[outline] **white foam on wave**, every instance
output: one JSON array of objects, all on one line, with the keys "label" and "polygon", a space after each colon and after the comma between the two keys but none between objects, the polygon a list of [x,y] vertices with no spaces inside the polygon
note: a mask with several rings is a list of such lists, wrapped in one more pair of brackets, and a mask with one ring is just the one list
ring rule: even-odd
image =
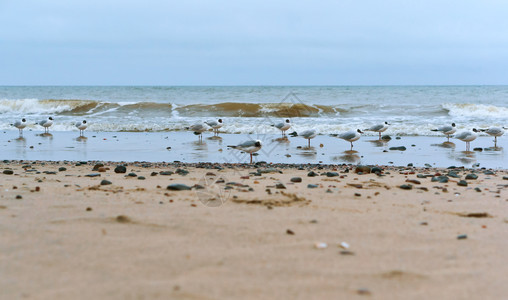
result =
[{"label": "white foam on wave", "polygon": [[449,115],[455,117],[476,117],[480,118],[484,117],[499,118],[506,118],[508,115],[508,107],[502,107],[498,106],[481,104],[461,103],[446,103],[441,106],[447,110]]}]

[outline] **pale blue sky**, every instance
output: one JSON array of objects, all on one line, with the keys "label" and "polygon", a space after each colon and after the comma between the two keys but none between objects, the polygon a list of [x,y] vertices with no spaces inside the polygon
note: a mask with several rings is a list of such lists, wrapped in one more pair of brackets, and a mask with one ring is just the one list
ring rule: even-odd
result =
[{"label": "pale blue sky", "polygon": [[508,84],[508,1],[376,0],[328,1],[197,1],[180,1],[34,0],[0,0],[0,85],[358,85],[457,84]]}]

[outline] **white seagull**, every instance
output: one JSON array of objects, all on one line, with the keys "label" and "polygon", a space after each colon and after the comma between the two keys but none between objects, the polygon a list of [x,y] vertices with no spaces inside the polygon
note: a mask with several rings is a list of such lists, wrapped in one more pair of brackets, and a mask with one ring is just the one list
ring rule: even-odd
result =
[{"label": "white seagull", "polygon": [[249,140],[251,141],[246,141],[241,143],[235,146],[233,145],[226,146],[228,147],[239,150],[243,151],[250,154],[250,163],[252,164],[253,157],[253,153],[258,151],[262,148],[262,144],[260,140]]},{"label": "white seagull", "polygon": [[271,126],[278,128],[280,130],[281,130],[283,138],[285,135],[285,131],[287,131],[291,126],[290,120],[288,119],[285,120],[285,121]]},{"label": "white seagull", "polygon": [[212,128],[214,132],[214,135],[218,136],[218,131],[223,125],[223,120],[221,119],[216,120],[218,121],[212,120],[206,121],[205,124],[206,124]]},{"label": "white seagull", "polygon": [[39,122],[35,124],[37,124],[45,128],[45,133],[48,133],[49,131],[49,127],[53,125],[53,118],[51,117],[47,118],[49,119],[39,121]]},{"label": "white seagull", "polygon": [[447,136],[448,141],[449,141],[450,135],[454,134],[456,131],[456,124],[454,123],[452,123],[450,127],[450,125],[446,125],[438,128],[437,129],[433,129],[430,131],[437,131],[441,132]]},{"label": "white seagull", "polygon": [[367,131],[372,131],[377,132],[379,133],[379,137],[381,140],[381,133],[387,130],[387,129],[390,124],[387,122],[385,122],[381,124],[374,125],[367,129],[364,130]]},{"label": "white seagull", "polygon": [[19,121],[16,121],[14,124],[10,124],[15,127],[19,130],[20,137],[21,136],[23,135],[23,130],[27,125],[26,120],[27,119],[23,118]]},{"label": "white seagull", "polygon": [[79,129],[80,132],[80,136],[83,136],[84,132],[84,131],[87,127],[88,125],[86,120],[84,120],[80,122],[76,122],[75,125],[76,128]]},{"label": "white seagull", "polygon": [[459,133],[455,135],[455,139],[456,138],[462,141],[466,142],[466,151],[470,151],[470,142],[476,139],[477,137],[477,131],[474,127],[472,131],[464,131]]},{"label": "white seagull", "polygon": [[195,135],[199,135],[199,139],[202,139],[202,133],[205,131],[209,130],[211,128],[205,123],[198,123],[186,128],[188,130],[193,131]]},{"label": "white seagull", "polygon": [[310,149],[310,140],[316,137],[317,135],[317,134],[316,130],[312,129],[308,130],[306,130],[302,132],[298,135],[297,132],[295,136],[301,136],[303,138],[308,140],[308,146]]},{"label": "white seagull", "polygon": [[353,142],[358,140],[363,132],[359,129],[358,129],[355,131],[353,130],[342,133],[337,136],[337,137],[350,142],[351,144],[351,150],[353,147]]},{"label": "white seagull", "polygon": [[497,147],[497,137],[502,136],[504,133],[505,132],[503,128],[499,127],[489,127],[491,128],[480,130],[483,132],[485,132],[491,136],[494,136],[495,138],[494,143],[495,141],[495,145],[493,146]]}]

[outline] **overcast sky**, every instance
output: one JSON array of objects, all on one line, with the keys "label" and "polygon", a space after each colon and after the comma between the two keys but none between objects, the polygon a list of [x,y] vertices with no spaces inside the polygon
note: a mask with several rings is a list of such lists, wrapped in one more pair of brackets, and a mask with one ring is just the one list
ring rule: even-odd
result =
[{"label": "overcast sky", "polygon": [[319,85],[508,84],[508,1],[379,0],[291,1],[193,0],[187,1],[121,0],[0,0],[0,85]]}]

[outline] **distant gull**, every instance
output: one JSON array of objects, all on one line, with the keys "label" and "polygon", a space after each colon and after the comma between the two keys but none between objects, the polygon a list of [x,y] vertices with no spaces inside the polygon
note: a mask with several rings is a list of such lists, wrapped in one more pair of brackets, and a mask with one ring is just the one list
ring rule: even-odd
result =
[{"label": "distant gull", "polygon": [[274,127],[279,128],[277,129],[281,130],[283,138],[285,135],[285,131],[287,131],[291,126],[290,120],[288,119],[284,120],[286,121],[277,124],[271,125]]},{"label": "distant gull", "polygon": [[19,135],[22,136],[23,134],[23,129],[27,126],[26,119],[24,118],[19,121],[17,121],[13,124],[10,124],[15,127],[19,130]]},{"label": "distant gull", "polygon": [[298,136],[299,136],[303,138],[308,140],[308,146],[310,149],[310,140],[316,137],[317,135],[317,134],[316,130],[312,129],[308,130],[306,130],[298,134],[295,132],[289,135]]},{"label": "distant gull", "polygon": [[435,129],[430,130],[433,131],[437,132],[437,131],[441,132],[447,136],[448,141],[449,141],[450,135],[454,134],[456,131],[456,124],[454,123],[452,123],[450,127],[450,125],[446,125]]},{"label": "distant gull", "polygon": [[218,131],[223,125],[223,120],[221,119],[216,120],[218,121],[213,120],[209,120],[204,123],[206,124],[212,128],[214,132],[214,135],[218,136],[219,131]]},{"label": "distant gull", "polygon": [[476,139],[477,137],[477,132],[478,132],[474,127],[472,131],[464,131],[459,133],[455,135],[455,139],[456,138],[462,141],[466,142],[466,151],[470,151],[470,142]]},{"label": "distant gull", "polygon": [[497,147],[497,137],[499,137],[503,135],[505,131],[504,130],[503,128],[499,127],[491,127],[487,129],[482,129],[479,131],[485,132],[491,136],[494,136],[495,138],[494,143],[495,141],[494,147]]},{"label": "distant gull", "polygon": [[201,141],[202,137],[202,133],[210,129],[210,128],[207,124],[203,123],[198,123],[186,128],[188,130],[193,131],[195,135],[199,135],[199,138]]},{"label": "distant gull", "polygon": [[236,146],[232,145],[226,146],[228,147],[239,150],[243,151],[250,154],[250,162],[252,165],[253,157],[253,153],[258,151],[262,148],[262,144],[260,140],[249,140],[251,141],[246,141]]},{"label": "distant gull", "polygon": [[84,121],[78,122],[75,123],[75,127],[78,128],[80,132],[80,136],[83,136],[84,135],[84,131],[87,127],[88,125],[86,120],[82,120]]},{"label": "distant gull", "polygon": [[48,119],[39,121],[39,122],[35,124],[37,124],[45,128],[45,133],[48,133],[49,131],[49,126],[50,128],[53,124],[53,119],[52,117],[48,117]]},{"label": "distant gull", "polygon": [[350,142],[351,144],[351,150],[353,147],[353,142],[358,140],[363,132],[359,129],[358,129],[355,131],[353,130],[342,133],[337,136],[337,137]]},{"label": "distant gull", "polygon": [[387,129],[390,124],[387,122],[385,122],[381,124],[374,125],[367,129],[364,130],[367,131],[372,131],[377,132],[379,133],[379,137],[381,140],[381,133],[387,130]]}]

